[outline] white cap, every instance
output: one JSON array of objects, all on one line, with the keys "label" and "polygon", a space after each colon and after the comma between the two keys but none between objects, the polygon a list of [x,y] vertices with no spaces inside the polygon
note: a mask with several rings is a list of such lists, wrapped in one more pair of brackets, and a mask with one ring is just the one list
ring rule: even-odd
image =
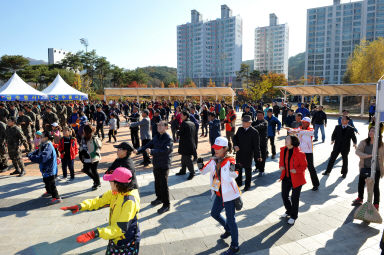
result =
[{"label": "white cap", "polygon": [[311,123],[311,119],[308,117],[304,117],[302,120],[302,122],[306,122]]},{"label": "white cap", "polygon": [[53,127],[57,127],[58,125],[59,124],[55,122],[51,124]]},{"label": "white cap", "polygon": [[213,146],[212,144],[212,148],[218,150],[224,147],[227,147],[228,146],[228,142],[227,138],[220,136],[215,139],[215,142]]}]

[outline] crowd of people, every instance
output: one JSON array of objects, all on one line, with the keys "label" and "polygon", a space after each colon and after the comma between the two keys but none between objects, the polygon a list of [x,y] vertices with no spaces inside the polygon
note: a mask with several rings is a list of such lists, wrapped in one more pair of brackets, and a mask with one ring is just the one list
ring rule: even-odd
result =
[{"label": "crowd of people", "polygon": [[[93,183],[91,190],[97,190],[101,185],[98,169],[105,136],[104,129],[109,129],[107,143],[117,143],[118,129],[126,125],[130,130],[130,144],[127,137],[120,136],[123,141],[113,146],[117,149],[117,158],[104,174],[103,179],[110,182],[111,190],[98,198],[87,200],[77,205],[61,208],[75,213],[81,210],[93,210],[107,206],[111,206],[110,227],[99,228],[78,237],[77,242],[85,242],[98,237],[109,240],[107,254],[120,254],[113,251],[117,249],[138,255],[140,238],[137,213],[140,209],[139,187],[136,177],[136,167],[132,159],[132,154],[142,154],[142,165],[146,167],[152,164],[156,199],[151,202],[152,206],[163,205],[157,211],[160,215],[171,209],[168,178],[171,167],[174,143],[178,143],[178,152],[181,156],[180,170],[175,175],[182,176],[189,172],[187,180],[192,180],[196,175],[195,162],[201,174],[210,173],[210,186],[214,199],[210,215],[223,226],[225,231],[219,238],[232,238],[231,246],[224,254],[236,254],[239,250],[238,230],[235,217],[236,210],[241,210],[242,204],[241,194],[251,189],[252,172],[257,172],[260,179],[264,176],[266,163],[274,164],[281,169],[281,196],[286,211],[282,216],[292,226],[298,218],[299,201],[302,187],[306,182],[305,169],[309,171],[313,192],[319,191],[320,184],[314,164],[315,149],[314,142],[318,141],[320,129],[322,142],[325,143],[325,128],[327,124],[327,116],[322,106],[300,103],[295,111],[290,104],[273,102],[271,106],[260,102],[243,104],[240,112],[240,106],[237,102],[235,108],[224,101],[197,103],[186,101],[131,101],[38,102],[27,104],[16,102],[0,103],[0,172],[9,171],[7,153],[14,168],[10,175],[24,176],[26,172],[22,157],[24,153],[31,162],[39,164],[46,190],[42,197],[51,197],[50,204],[63,202],[56,187],[57,178],[71,183],[75,178],[74,160],[78,156],[83,165],[81,171],[89,176]],[[348,157],[352,141],[360,160],[360,174],[358,186],[358,198],[352,203],[359,206],[363,201],[365,178],[369,177],[370,161],[372,153],[374,130],[374,117],[368,131],[368,137],[357,146],[356,129],[347,109],[338,120],[331,137],[333,148],[324,175],[330,175],[337,158],[341,153],[343,163],[340,177],[345,179],[348,172]],[[380,134],[377,172],[375,176],[374,205],[379,209],[379,179],[384,176],[384,151]],[[200,138],[209,139],[211,157],[207,163],[197,153]],[[286,130],[285,146],[281,147],[279,162],[274,161],[277,155],[275,142],[282,129]],[[236,126],[237,117],[241,115],[241,127]],[[224,208],[226,213],[226,219],[219,214]],[[119,215],[112,209],[112,205],[120,211]],[[58,170],[60,164],[62,169],[62,175]]]}]

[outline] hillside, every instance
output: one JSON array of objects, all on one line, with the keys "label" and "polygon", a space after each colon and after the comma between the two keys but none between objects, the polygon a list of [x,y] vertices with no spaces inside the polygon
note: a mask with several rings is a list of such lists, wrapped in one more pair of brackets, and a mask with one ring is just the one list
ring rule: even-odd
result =
[{"label": "hillside", "polygon": [[289,69],[288,74],[289,72],[289,80],[291,81],[300,79],[303,75],[304,77],[305,65],[305,52],[303,52],[289,58],[289,63],[288,65]]}]

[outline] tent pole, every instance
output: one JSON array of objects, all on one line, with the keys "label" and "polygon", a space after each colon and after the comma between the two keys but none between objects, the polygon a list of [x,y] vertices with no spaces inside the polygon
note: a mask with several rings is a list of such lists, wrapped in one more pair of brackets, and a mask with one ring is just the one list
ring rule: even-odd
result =
[{"label": "tent pole", "polygon": [[363,116],[364,112],[365,97],[363,94],[361,101],[361,111],[360,116]]},{"label": "tent pole", "polygon": [[202,95],[200,95],[200,107],[202,104]]},{"label": "tent pole", "polygon": [[343,102],[343,95],[340,95],[339,98],[340,98],[339,113],[340,114],[342,114]]},{"label": "tent pole", "polygon": [[104,90],[104,101],[108,100],[107,99],[107,97]]},{"label": "tent pole", "polygon": [[323,105],[323,101],[324,97],[323,95],[320,95],[320,105]]}]

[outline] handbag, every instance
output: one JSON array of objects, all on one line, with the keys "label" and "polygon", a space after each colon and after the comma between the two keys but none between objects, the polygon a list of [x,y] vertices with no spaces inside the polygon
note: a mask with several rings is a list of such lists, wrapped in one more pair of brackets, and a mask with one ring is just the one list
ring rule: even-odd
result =
[{"label": "handbag", "polygon": [[363,177],[365,177],[366,178],[371,176],[371,168],[361,168],[360,172],[360,176]]},{"label": "handbag", "polygon": [[382,219],[379,213],[376,209],[372,203],[373,191],[374,181],[371,177],[366,179],[366,183],[368,194],[368,198],[367,202],[360,206],[356,211],[354,215],[354,219],[358,219],[368,223],[372,222],[373,223],[377,223],[381,224],[382,223]]},{"label": "handbag", "polygon": [[236,211],[240,211],[241,210],[243,206],[243,202],[241,198],[241,196],[240,196],[234,200],[235,204],[235,207]]}]

